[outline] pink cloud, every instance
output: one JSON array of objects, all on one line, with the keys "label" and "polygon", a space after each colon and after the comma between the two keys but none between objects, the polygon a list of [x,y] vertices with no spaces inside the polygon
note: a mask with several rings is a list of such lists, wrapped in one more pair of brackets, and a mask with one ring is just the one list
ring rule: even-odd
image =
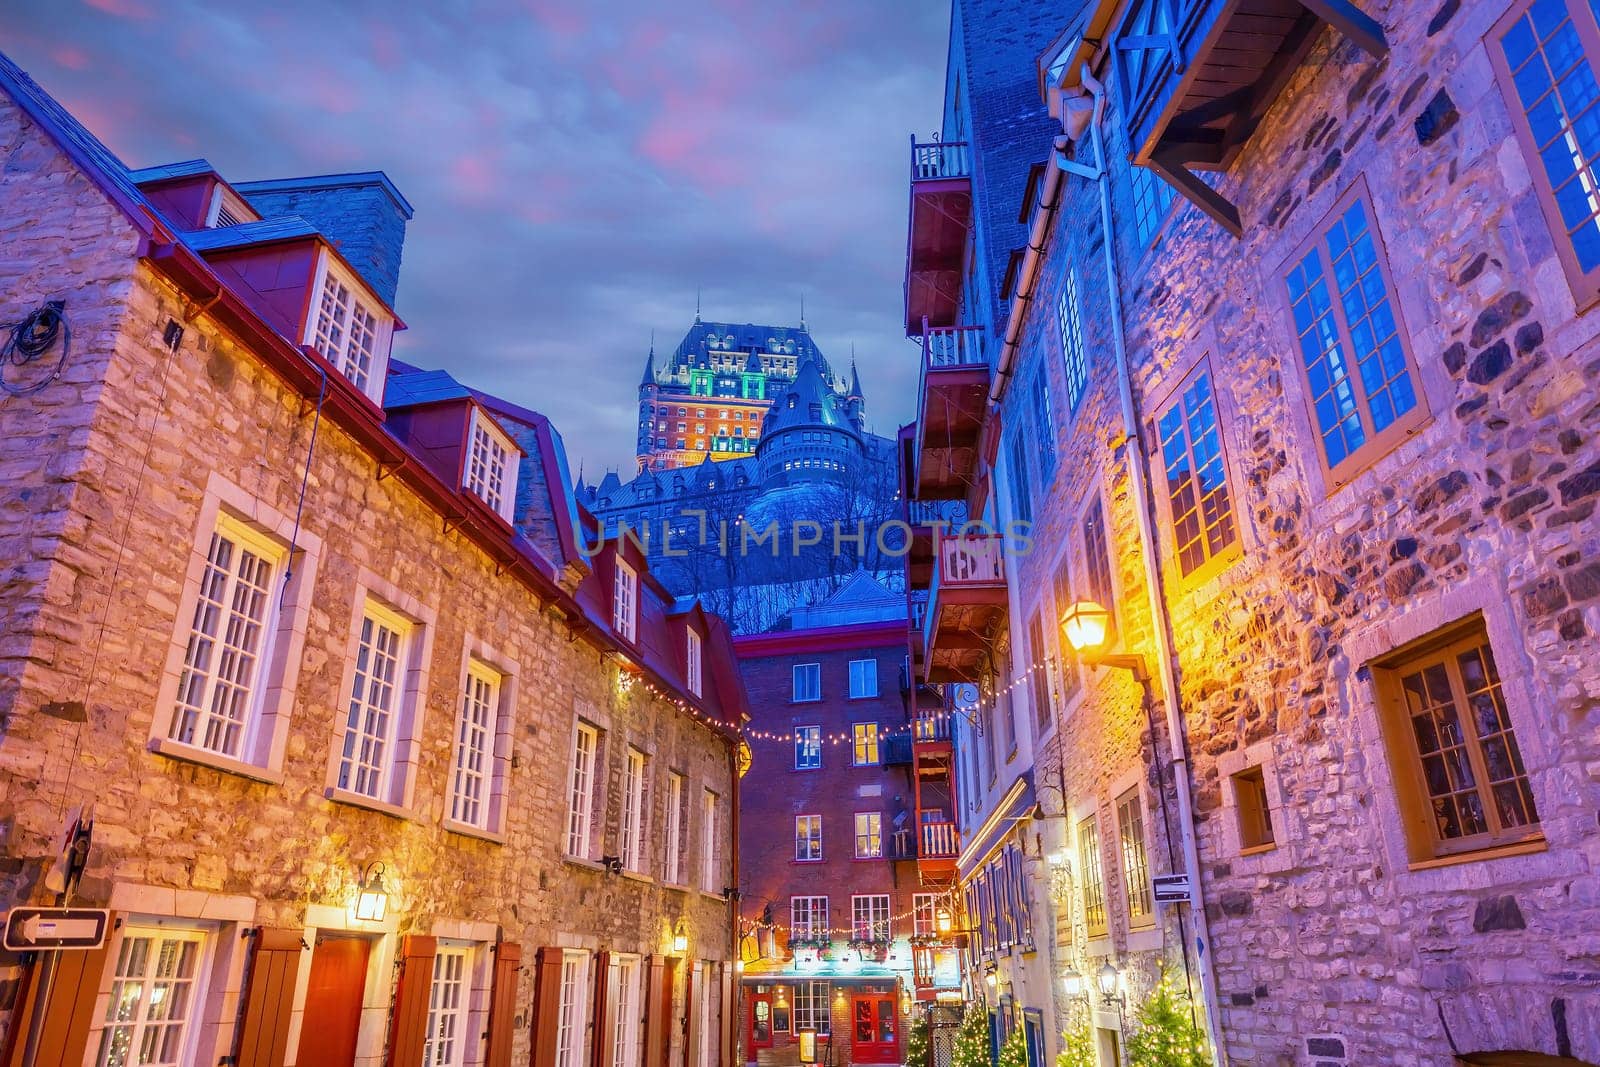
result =
[{"label": "pink cloud", "polygon": [[86,51],[78,47],[70,45],[59,45],[52,48],[50,52],[51,59],[58,65],[64,68],[79,71],[87,69],[90,62],[90,57]]},{"label": "pink cloud", "polygon": [[153,12],[138,0],[83,0],[85,5],[110,15],[121,18],[145,20],[153,17]]}]

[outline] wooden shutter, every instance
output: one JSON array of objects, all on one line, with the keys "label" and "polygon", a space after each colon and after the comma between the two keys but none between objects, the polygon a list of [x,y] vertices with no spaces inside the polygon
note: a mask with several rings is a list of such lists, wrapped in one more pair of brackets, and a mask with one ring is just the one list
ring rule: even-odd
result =
[{"label": "wooden shutter", "polygon": [[734,1005],[733,963],[725,960],[720,966],[721,978],[720,986],[721,1008],[721,1031],[719,1045],[721,1052],[721,1063],[726,1067],[730,1067],[735,1061],[734,1037],[736,1030],[733,1017]]},{"label": "wooden shutter", "polygon": [[537,950],[535,967],[533,1024],[531,1044],[530,1067],[554,1067],[556,1061],[557,1033],[559,1021],[561,976],[563,953],[559,947],[545,946]]},{"label": "wooden shutter", "polygon": [[386,1062],[391,1067],[409,1067],[421,1063],[427,1034],[428,1013],[437,940],[434,936],[411,935],[402,939],[399,956],[399,970],[391,1017],[391,1031]]},{"label": "wooden shutter", "polygon": [[[90,1028],[95,1016],[96,1000],[119,923],[114,913],[110,918],[105,942],[99,949],[58,952],[53,976],[50,981],[44,1019],[37,1046],[35,1067],[80,1067],[85,1059]],[[10,1051],[9,1067],[20,1064],[26,1047],[28,1026],[44,980],[46,955],[38,952],[29,968],[27,994],[21,997],[13,1017],[18,1035]]]},{"label": "wooden shutter", "polygon": [[684,1067],[697,1067],[698,1043],[698,1021],[695,1009],[695,981],[697,968],[693,960],[685,959],[685,964],[683,1036],[684,1034]]},{"label": "wooden shutter", "polygon": [[285,1062],[289,1025],[304,934],[304,930],[262,927],[255,931],[249,975],[244,996],[244,1011],[236,1041],[235,1067],[277,1067]]},{"label": "wooden shutter", "polygon": [[601,950],[594,954],[594,979],[591,1016],[593,1023],[591,1046],[591,1067],[606,1067],[610,1063],[611,1043],[613,1037],[615,1005],[610,996],[610,952]]},{"label": "wooden shutter", "polygon": [[510,1067],[518,988],[518,975],[521,969],[521,946],[517,943],[500,942],[494,946],[494,963],[487,1031],[487,1045],[485,1067]]},{"label": "wooden shutter", "polygon": [[647,956],[644,964],[643,1023],[643,1067],[666,1067],[666,1024],[671,1015],[671,988],[667,981],[666,959],[658,955]]}]

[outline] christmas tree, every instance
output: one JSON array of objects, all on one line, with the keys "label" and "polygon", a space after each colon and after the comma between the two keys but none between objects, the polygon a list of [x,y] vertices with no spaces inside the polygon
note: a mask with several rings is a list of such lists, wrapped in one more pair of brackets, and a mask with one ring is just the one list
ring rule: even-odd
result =
[{"label": "christmas tree", "polygon": [[1015,1027],[1010,1035],[1001,1047],[998,1067],[1028,1067],[1028,1057],[1024,1027],[1019,1025]]},{"label": "christmas tree", "polygon": [[906,1067],[929,1067],[929,1025],[925,1014],[918,1012],[912,1022],[907,1035],[905,1061]]},{"label": "christmas tree", "polygon": [[1165,973],[1135,1014],[1136,1029],[1125,1041],[1130,1067],[1211,1067],[1203,1034],[1194,1026],[1190,998]]},{"label": "christmas tree", "polygon": [[1097,1067],[1097,1059],[1090,1027],[1086,1012],[1080,1012],[1075,1023],[1062,1034],[1062,1049],[1057,1058],[1056,1067]]},{"label": "christmas tree", "polygon": [[989,1046],[987,1013],[981,1002],[975,1002],[969,1005],[957,1035],[951,1058],[951,1067],[989,1067]]}]

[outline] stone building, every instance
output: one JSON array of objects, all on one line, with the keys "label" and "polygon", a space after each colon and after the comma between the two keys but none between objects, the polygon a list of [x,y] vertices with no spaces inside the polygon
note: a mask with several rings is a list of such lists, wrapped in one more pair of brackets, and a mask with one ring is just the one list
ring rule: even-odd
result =
[{"label": "stone building", "polygon": [[[738,741],[745,704],[726,626],[665,592],[635,547],[606,540],[572,498],[560,439],[541,416],[388,359],[402,235],[411,208],[381,173],[232,186],[203,161],[132,172],[12,63],[0,57],[0,317],[13,324],[0,397],[0,618],[0,833],[3,906],[57,903],[110,909],[110,932],[99,950],[0,956],[1,1062],[272,1065],[592,1063],[709,1066],[732,1062]],[[84,866],[55,868],[68,829],[93,826]]]},{"label": "stone building", "polygon": [[[1054,983],[1052,1034],[1087,1029],[1102,1064],[1120,1062],[1139,1007],[1163,971],[1192,992],[1222,1062],[1274,1064],[1600,1064],[1596,761],[1600,603],[1593,511],[1600,489],[1595,392],[1600,140],[1586,122],[1600,60],[1595,10],[1580,2],[1226,4],[1076,3],[1032,57],[1023,33],[1002,33],[982,71],[951,68],[945,122],[981,93],[1033,88],[1032,104],[994,121],[1003,142],[1026,116],[1050,116],[1005,233],[1017,249],[993,283],[1003,306],[993,319],[932,285],[906,320],[930,325],[923,394],[977,401],[921,413],[905,439],[914,507],[1032,521],[1031,552],[949,537],[936,543],[922,670],[993,687],[968,752],[1006,768],[1012,736],[1036,801],[1019,824],[1032,919],[1055,933],[1034,955],[1000,946],[1014,972],[1086,980]],[[996,184],[981,123],[914,164],[910,281],[989,223],[979,195]],[[972,204],[955,233],[918,226],[918,201]],[[1008,5],[960,0],[953,35],[1004,19]],[[1151,881],[1166,872],[1190,875],[1190,903],[1160,904]],[[992,792],[971,819],[1009,817]],[[1103,970],[1116,980],[1109,1000],[1095,988]],[[1062,616],[1087,652],[1073,656]]]},{"label": "stone building", "polygon": [[762,783],[744,792],[741,813],[741,982],[745,1061],[775,1064],[800,1062],[800,1035],[810,1029],[839,1063],[905,1063],[905,1036],[912,1005],[957,990],[956,959],[946,942],[952,906],[950,887],[957,842],[954,825],[955,787],[946,714],[906,673],[905,599],[862,573],[826,602],[793,612],[787,628],[737,638],[736,649],[751,704],[749,781]]}]

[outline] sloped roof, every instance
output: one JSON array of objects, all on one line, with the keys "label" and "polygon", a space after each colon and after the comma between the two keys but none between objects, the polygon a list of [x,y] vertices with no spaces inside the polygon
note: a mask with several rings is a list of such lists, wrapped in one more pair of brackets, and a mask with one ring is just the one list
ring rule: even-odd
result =
[{"label": "sloped roof", "polygon": [[892,592],[864,569],[858,571],[837,591],[819,604],[795,609],[791,614],[792,629],[804,629],[882,621],[896,621],[906,619],[907,603],[903,595]]},{"label": "sloped roof", "polygon": [[801,427],[817,427],[842,430],[852,434],[856,432],[845,409],[844,400],[825,382],[816,358],[801,359],[794,381],[776,396],[763,425],[763,437],[769,439],[779,431]]},{"label": "sloped roof", "polygon": [[197,251],[216,251],[270,243],[277,241],[320,236],[320,230],[299,216],[290,215],[233,225],[183,232],[185,241]]},{"label": "sloped roof", "polygon": [[129,177],[136,184],[146,184],[188,177],[217,173],[212,164],[204,158],[196,159],[130,170]]}]

